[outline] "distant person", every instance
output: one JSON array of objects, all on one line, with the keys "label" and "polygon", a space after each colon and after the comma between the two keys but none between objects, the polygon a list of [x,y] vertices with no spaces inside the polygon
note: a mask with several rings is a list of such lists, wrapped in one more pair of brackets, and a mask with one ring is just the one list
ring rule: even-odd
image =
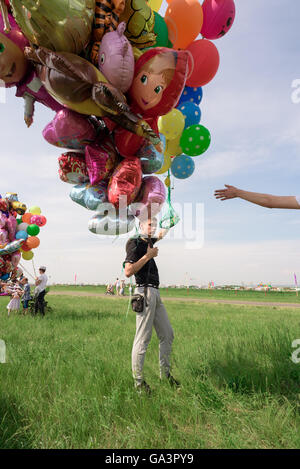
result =
[{"label": "distant person", "polygon": [[35,313],[36,315],[39,311],[43,317],[45,314],[45,304],[44,299],[46,292],[46,288],[48,280],[46,273],[45,275],[46,269],[46,267],[42,266],[39,269],[39,277],[36,278],[35,285],[36,285],[35,292]]},{"label": "distant person", "polygon": [[117,296],[118,295],[120,294],[120,284],[121,286],[119,278],[117,278],[115,284]]},{"label": "distant person", "polygon": [[28,278],[24,278],[21,283],[22,283],[24,289],[23,294],[23,299],[22,297],[23,303],[23,314],[26,315],[28,310],[29,302],[30,298],[31,300],[31,295],[30,286],[28,282]]},{"label": "distant person", "polygon": [[149,219],[140,222],[140,235],[129,239],[126,246],[125,273],[126,277],[135,276],[136,284],[136,292],[144,296],[144,310],[140,313],[136,312],[136,331],[132,351],[132,372],[136,389],[140,392],[144,390],[147,394],[151,394],[151,389],[145,380],[143,374],[144,361],[147,349],[151,339],[153,325],[159,339],[160,378],[166,377],[172,386],[179,386],[179,384],[170,373],[171,366],[170,362],[170,358],[174,334],[166,310],[160,297],[159,286],[159,274],[154,258],[158,256],[158,248],[152,246],[158,241],[164,237],[168,230],[162,230],[157,238],[153,237],[156,231],[157,225],[156,219]]},{"label": "distant person", "polygon": [[124,296],[125,292],[125,281],[123,280],[121,280],[120,292],[120,296]]},{"label": "distant person", "polygon": [[23,292],[19,285],[15,284],[14,287],[12,287],[10,291],[11,297],[11,299],[7,306],[8,314],[8,318],[13,311],[18,312],[20,308],[20,300]]},{"label": "distant person", "polygon": [[226,189],[216,190],[214,194],[217,199],[223,201],[235,198],[240,198],[247,201],[260,206],[268,208],[291,209],[300,209],[300,196],[277,196],[269,194],[250,192],[242,190],[230,185],[225,185]]}]

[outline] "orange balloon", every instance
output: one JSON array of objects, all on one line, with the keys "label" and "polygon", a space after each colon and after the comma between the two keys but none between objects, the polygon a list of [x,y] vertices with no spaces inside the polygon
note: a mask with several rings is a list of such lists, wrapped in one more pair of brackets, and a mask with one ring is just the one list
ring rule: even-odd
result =
[{"label": "orange balloon", "polygon": [[220,58],[218,50],[214,44],[210,41],[205,39],[194,41],[194,42],[188,46],[186,50],[190,52],[193,59],[189,61],[192,62],[191,67],[192,72],[186,82],[186,86],[193,87],[200,87],[205,85],[211,81],[217,73],[219,66],[220,62]]},{"label": "orange balloon", "polygon": [[203,23],[203,12],[201,4],[198,0],[172,0],[169,4],[165,16],[165,21],[167,25],[169,34],[169,38],[173,45],[174,49],[185,49],[200,33]]},{"label": "orange balloon", "polygon": [[22,217],[22,222],[30,224],[31,217],[34,215],[30,213],[25,213]]},{"label": "orange balloon", "polygon": [[26,242],[27,247],[29,247],[31,249],[37,248],[40,244],[40,242],[39,238],[35,236],[32,236],[28,238]]}]

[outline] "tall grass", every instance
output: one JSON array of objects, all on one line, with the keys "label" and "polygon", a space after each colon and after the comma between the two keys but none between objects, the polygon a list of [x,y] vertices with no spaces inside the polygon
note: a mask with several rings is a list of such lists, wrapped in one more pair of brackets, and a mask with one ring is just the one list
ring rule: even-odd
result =
[{"label": "tall grass", "polygon": [[211,305],[165,302],[175,333],[172,374],[182,382],[180,391],[170,388],[166,382],[160,383],[158,372],[158,341],[154,333],[146,358],[145,371],[147,381],[155,390],[151,397],[137,395],[133,387],[130,368],[131,347],[135,329],[135,316],[131,311],[126,321],[126,303],[121,300],[48,296],[55,311],[44,318],[15,316],[7,318],[5,308],[7,300],[0,298],[0,336],[7,344],[7,363],[0,366],[0,448],[279,448],[300,448],[300,366],[291,361],[292,341],[300,337],[300,310],[220,305]]}]

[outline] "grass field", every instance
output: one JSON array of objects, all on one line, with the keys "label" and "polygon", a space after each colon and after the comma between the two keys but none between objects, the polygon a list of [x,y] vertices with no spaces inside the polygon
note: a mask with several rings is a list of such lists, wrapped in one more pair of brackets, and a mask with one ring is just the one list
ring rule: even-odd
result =
[{"label": "grass field", "polygon": [[[297,297],[295,292],[282,292],[270,291],[266,292],[262,291],[246,291],[220,290],[176,288],[161,288],[161,296],[168,298],[174,297],[193,298],[209,298],[226,300],[230,299],[235,300],[256,301],[263,302],[270,302],[299,303],[300,306],[300,296]],[[106,289],[105,286],[100,285],[100,286],[87,285],[81,286],[72,286],[59,285],[55,286],[51,286],[51,293],[69,291],[87,292],[100,293],[105,293]],[[126,294],[128,294],[128,285],[126,289]]]},{"label": "grass field", "polygon": [[151,397],[137,395],[133,388],[130,367],[131,346],[135,330],[135,315],[131,310],[126,320],[127,303],[123,299],[47,296],[55,311],[44,318],[13,316],[8,319],[6,313],[7,298],[0,298],[0,338],[6,341],[8,363],[0,365],[0,448],[7,448],[217,448],[300,448],[300,364],[293,363],[291,359],[293,341],[300,338],[300,309],[285,308],[199,304],[184,302],[165,302],[175,333],[172,374],[182,382],[180,391],[172,390],[166,382],[160,383],[158,375],[158,341],[154,333],[146,358],[145,369],[147,381],[155,390]]}]

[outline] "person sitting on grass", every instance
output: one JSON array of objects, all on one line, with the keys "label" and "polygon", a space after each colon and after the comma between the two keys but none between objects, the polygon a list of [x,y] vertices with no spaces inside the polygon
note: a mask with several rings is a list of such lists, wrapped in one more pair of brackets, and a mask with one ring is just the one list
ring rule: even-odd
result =
[{"label": "person sitting on grass", "polygon": [[216,190],[214,194],[216,198],[223,201],[235,198],[240,198],[247,201],[260,206],[268,208],[291,209],[300,209],[300,196],[278,196],[269,194],[250,192],[242,190],[230,185],[225,185],[226,189]]}]

